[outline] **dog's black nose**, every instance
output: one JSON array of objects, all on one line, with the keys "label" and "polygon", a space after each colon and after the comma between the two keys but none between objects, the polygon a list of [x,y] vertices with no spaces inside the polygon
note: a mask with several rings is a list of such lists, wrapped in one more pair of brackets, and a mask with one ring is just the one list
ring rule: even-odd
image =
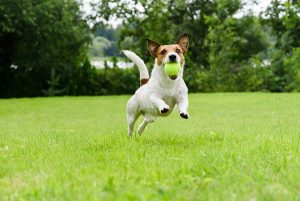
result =
[{"label": "dog's black nose", "polygon": [[171,62],[177,61],[176,60],[176,55],[170,55],[169,58]]}]

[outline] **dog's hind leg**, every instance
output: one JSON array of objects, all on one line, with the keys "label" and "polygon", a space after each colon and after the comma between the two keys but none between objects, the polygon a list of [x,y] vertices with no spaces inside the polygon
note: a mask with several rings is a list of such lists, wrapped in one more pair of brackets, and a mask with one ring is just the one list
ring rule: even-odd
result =
[{"label": "dog's hind leg", "polygon": [[150,123],[154,122],[156,119],[156,117],[150,116],[145,116],[143,121],[139,126],[138,130],[138,134],[141,135],[145,129],[146,126]]},{"label": "dog's hind leg", "polygon": [[129,137],[131,137],[133,133],[134,129],[134,125],[136,121],[140,115],[141,114],[138,113],[134,114],[127,114],[128,128],[128,133]]},{"label": "dog's hind leg", "polygon": [[127,104],[126,110],[127,114],[128,128],[128,133],[129,137],[131,137],[133,133],[134,129],[134,125],[136,121],[140,115],[139,108],[138,110],[138,105],[136,101],[135,96],[134,96],[130,98]]}]

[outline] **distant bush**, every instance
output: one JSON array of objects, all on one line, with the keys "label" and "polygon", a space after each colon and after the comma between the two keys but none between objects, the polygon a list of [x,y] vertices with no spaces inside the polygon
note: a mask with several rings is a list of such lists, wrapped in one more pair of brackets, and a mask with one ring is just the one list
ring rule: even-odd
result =
[{"label": "distant bush", "polygon": [[[16,69],[14,74],[15,78],[14,84],[9,86],[9,97],[40,96],[80,95],[108,95],[133,94],[139,86],[139,73],[136,67],[125,69],[121,69],[117,67],[109,68],[97,69],[91,65],[88,59],[79,67],[77,67],[68,75],[68,79],[62,79],[60,74],[54,69],[52,69],[51,76],[46,85],[42,86],[43,90],[40,91],[35,88],[34,78],[35,76],[34,72],[28,72],[22,69]],[[237,71],[228,76],[226,80],[218,80],[218,70],[217,72],[212,69],[206,69],[188,62],[185,68],[184,79],[191,93],[200,92],[238,91],[277,91],[281,85],[278,84],[279,81],[274,74],[270,66],[265,66],[258,62],[255,64],[245,63],[239,67]],[[290,70],[293,65],[293,77],[290,78],[290,84],[288,89],[286,88],[283,90],[295,91],[300,89],[300,71],[298,67],[298,50],[295,50],[295,54],[290,57],[285,59],[285,64]]]},{"label": "distant bush", "polygon": [[284,59],[284,68],[285,68],[287,72],[286,74],[286,78],[288,81],[288,82],[285,89],[287,91],[300,91],[300,48],[294,48],[290,56]]},{"label": "distant bush", "polygon": [[110,68],[96,69],[95,67],[91,66],[88,60],[81,66],[83,67],[77,69],[77,71],[73,73],[72,80],[67,83],[61,83],[57,88],[64,93],[60,95],[108,95],[125,94],[129,94],[133,93],[139,86],[139,74],[137,69],[135,68],[121,69],[116,67]]}]

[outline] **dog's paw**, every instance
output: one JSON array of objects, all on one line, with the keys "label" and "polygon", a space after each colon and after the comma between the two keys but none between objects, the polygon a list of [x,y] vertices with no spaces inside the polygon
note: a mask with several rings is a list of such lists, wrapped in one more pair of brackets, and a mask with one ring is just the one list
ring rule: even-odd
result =
[{"label": "dog's paw", "polygon": [[189,117],[190,116],[186,113],[180,113],[180,116],[185,119],[188,119]]},{"label": "dog's paw", "polygon": [[169,110],[169,108],[162,108],[160,111],[162,114],[167,113]]}]

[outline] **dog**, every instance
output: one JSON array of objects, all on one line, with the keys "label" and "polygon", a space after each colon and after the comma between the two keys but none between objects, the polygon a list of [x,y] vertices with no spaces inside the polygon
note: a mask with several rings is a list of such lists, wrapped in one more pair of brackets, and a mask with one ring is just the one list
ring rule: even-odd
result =
[{"label": "dog", "polygon": [[[134,125],[139,116],[143,114],[144,119],[138,128],[138,134],[141,135],[148,124],[155,121],[159,115],[163,117],[170,115],[175,105],[177,104],[180,116],[185,119],[189,119],[189,115],[187,111],[188,107],[188,89],[183,79],[183,74],[185,62],[184,54],[187,52],[189,44],[189,38],[187,34],[183,34],[179,39],[176,44],[162,45],[150,39],[147,39],[147,46],[151,55],[155,56],[155,63],[149,80],[149,74],[146,66],[143,60],[133,52],[128,50],[123,50],[123,52],[131,61],[137,65],[140,75],[140,88],[137,89],[135,93],[129,100],[126,107],[128,126],[128,135],[132,137],[134,129]],[[167,63],[175,63],[175,62],[179,63],[181,68],[177,76],[168,76],[164,70],[164,65]]]}]

